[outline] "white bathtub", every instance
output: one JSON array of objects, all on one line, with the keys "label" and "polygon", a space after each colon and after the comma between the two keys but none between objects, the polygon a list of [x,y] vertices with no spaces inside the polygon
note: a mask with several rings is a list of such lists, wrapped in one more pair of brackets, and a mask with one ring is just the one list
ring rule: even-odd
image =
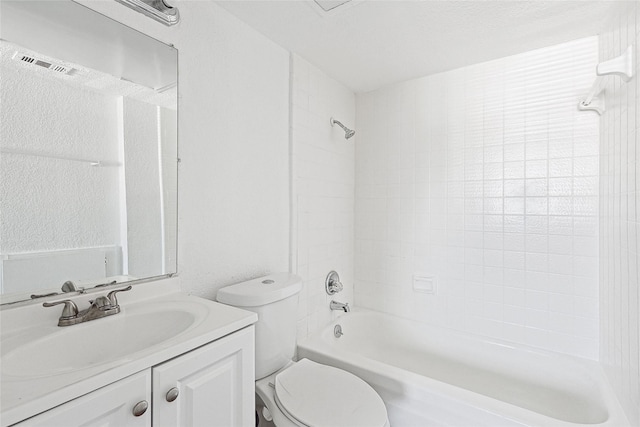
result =
[{"label": "white bathtub", "polygon": [[[545,426],[564,427],[580,425],[621,427],[629,424],[606,380],[599,363],[493,340],[485,340],[454,331],[429,327],[422,324],[376,312],[359,310],[342,316],[318,334],[298,343],[298,356],[341,368],[356,374],[372,385],[385,401],[392,426]],[[344,335],[338,339],[334,335],[334,327],[340,323]]]}]

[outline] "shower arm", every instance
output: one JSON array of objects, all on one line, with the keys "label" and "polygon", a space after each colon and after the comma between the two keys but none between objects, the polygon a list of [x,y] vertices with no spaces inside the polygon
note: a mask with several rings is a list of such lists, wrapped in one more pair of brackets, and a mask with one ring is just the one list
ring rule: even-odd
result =
[{"label": "shower arm", "polygon": [[330,120],[331,125],[337,124],[342,128],[345,133],[345,139],[349,140],[348,139],[354,136],[355,132],[354,130],[350,129],[343,125],[340,121],[336,120],[331,117]]},{"label": "shower arm", "polygon": [[335,124],[339,125],[345,132],[347,132],[351,129],[346,128],[341,122],[332,118],[331,117],[331,121],[332,127]]}]

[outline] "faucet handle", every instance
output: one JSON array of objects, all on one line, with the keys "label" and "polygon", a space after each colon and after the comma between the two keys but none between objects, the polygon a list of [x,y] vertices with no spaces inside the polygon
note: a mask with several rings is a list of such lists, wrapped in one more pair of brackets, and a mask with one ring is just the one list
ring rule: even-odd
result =
[{"label": "faucet handle", "polygon": [[325,282],[325,290],[328,295],[333,295],[343,290],[343,286],[340,280],[338,273],[335,271],[331,271],[327,276]]},{"label": "faucet handle", "polygon": [[29,297],[32,299],[54,296],[60,294],[57,292],[51,292],[53,293],[41,294],[33,294]]},{"label": "faucet handle", "polygon": [[116,296],[117,293],[120,292],[128,291],[132,289],[131,285],[128,286],[128,287],[111,291],[107,294],[107,298],[108,298],[110,302],[112,307],[114,307],[118,306],[118,302]]},{"label": "faucet handle", "polygon": [[94,300],[89,300],[89,302],[92,306],[93,307],[97,308],[103,311],[112,308],[112,304],[108,298],[104,296],[100,296]]},{"label": "faucet handle", "polygon": [[84,287],[77,287],[72,281],[68,280],[63,284],[61,289],[64,293],[73,292],[77,292],[84,293]]},{"label": "faucet handle", "polygon": [[61,290],[66,293],[69,292],[73,292],[77,291],[77,289],[75,285],[72,281],[69,280],[63,283]]},{"label": "faucet handle", "polygon": [[61,300],[53,303],[45,302],[43,304],[44,307],[50,307],[54,306],[65,303],[60,319],[70,319],[76,317],[78,313],[78,308],[76,304],[71,300]]}]

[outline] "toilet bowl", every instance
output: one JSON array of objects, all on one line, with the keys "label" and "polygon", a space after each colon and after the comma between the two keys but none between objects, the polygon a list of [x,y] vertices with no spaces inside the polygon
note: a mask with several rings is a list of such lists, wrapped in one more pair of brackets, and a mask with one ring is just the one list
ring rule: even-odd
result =
[{"label": "toilet bowl", "polygon": [[297,309],[297,298],[302,285],[300,277],[287,273],[278,273],[219,289],[217,297],[219,302],[256,312],[259,320],[255,325],[256,347],[256,394],[265,406],[264,419],[272,420],[277,427],[316,427],[321,426],[344,427],[389,427],[385,404],[371,386],[357,376],[343,370],[304,359],[294,362],[292,358],[295,352]]}]

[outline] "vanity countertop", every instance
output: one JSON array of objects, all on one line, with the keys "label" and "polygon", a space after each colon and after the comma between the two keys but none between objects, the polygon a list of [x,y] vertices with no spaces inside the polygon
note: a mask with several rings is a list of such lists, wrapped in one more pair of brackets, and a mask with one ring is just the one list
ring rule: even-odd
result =
[{"label": "vanity countertop", "polygon": [[[0,338],[0,388],[0,426],[7,426],[148,368],[251,325],[257,321],[257,314],[201,298],[179,293],[168,293],[160,296],[135,300],[122,298],[122,313],[73,326],[59,327],[51,315],[19,327],[14,326],[21,323],[11,318],[13,309],[18,318],[25,316],[25,310],[51,310],[41,306],[3,310],[0,317],[3,323]],[[77,364],[72,353],[77,350],[83,352],[80,369],[76,369]],[[93,345],[108,351],[96,351],[97,359],[86,351]],[[174,328],[176,333],[166,332],[167,328]],[[53,310],[59,316],[60,306]],[[42,367],[57,366],[59,370]],[[132,323],[126,319],[139,319]],[[167,339],[161,334],[172,335]],[[166,324],[158,327],[155,323]]]}]

